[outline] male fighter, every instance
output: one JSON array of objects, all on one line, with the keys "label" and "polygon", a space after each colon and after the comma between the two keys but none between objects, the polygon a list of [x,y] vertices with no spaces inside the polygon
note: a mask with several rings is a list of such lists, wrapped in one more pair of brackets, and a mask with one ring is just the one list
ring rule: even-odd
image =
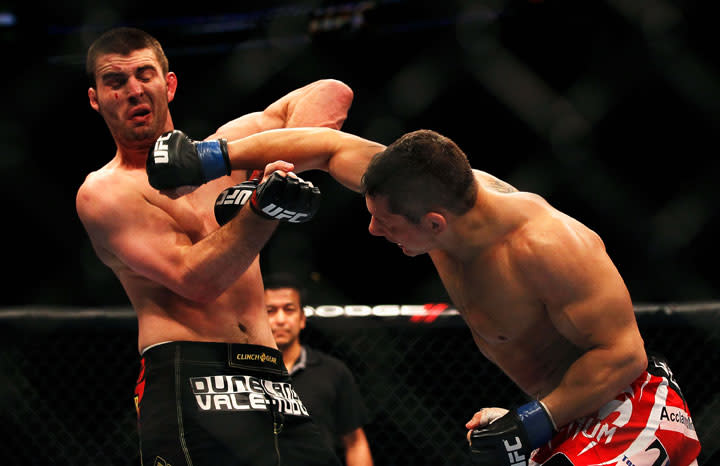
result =
[{"label": "male fighter", "polygon": [[[320,192],[299,178],[283,176],[294,167],[282,162],[268,164],[265,177],[251,208],[245,209],[220,229],[215,219],[213,205],[218,194],[226,188],[248,180],[244,171],[231,173],[213,157],[222,156],[226,142],[263,130],[288,126],[327,126],[340,129],[352,101],[352,90],[335,80],[319,80],[286,95],[262,111],[244,115],[220,127],[210,140],[193,145],[203,155],[215,180],[185,196],[171,199],[149,186],[145,162],[158,137],[174,128],[168,105],[174,99],[178,82],[158,41],[143,31],[132,28],[116,28],[101,35],[88,49],[87,70],[91,85],[88,91],[90,105],[106,122],[117,148],[113,158],[99,170],[89,174],[77,193],[76,208],[98,256],[115,273],[125,289],[138,318],[138,349],[142,355],[141,372],[136,389],[141,456],[143,464],[246,465],[339,465],[338,460],[313,423],[293,389],[268,323],[258,253],[288,209],[307,220],[311,218]],[[352,188],[359,189],[360,175],[341,176]],[[275,214],[261,213],[272,202]],[[269,160],[251,168],[264,169]],[[161,159],[159,148],[154,158]]]},{"label": "male fighter", "polygon": [[[700,447],[685,400],[665,361],[655,356],[648,357],[638,329],[629,292],[597,233],[553,207],[538,195],[522,191],[487,173],[472,169],[464,152],[450,139],[430,130],[407,133],[387,147],[332,129],[310,129],[281,129],[253,135],[228,144],[230,165],[236,170],[256,165],[269,154],[300,166],[312,165],[312,160],[350,161],[356,176],[363,172],[363,192],[371,216],[369,231],[398,245],[406,255],[429,254],[453,302],[466,320],[479,350],[506,373],[530,397],[528,403],[512,409],[486,408],[479,410],[466,425],[473,461],[481,465],[667,465],[695,465]],[[179,176],[158,166],[149,167],[150,180],[168,188],[210,180],[211,174],[201,171],[193,177]],[[190,150],[172,154],[176,164],[198,159]]]}]

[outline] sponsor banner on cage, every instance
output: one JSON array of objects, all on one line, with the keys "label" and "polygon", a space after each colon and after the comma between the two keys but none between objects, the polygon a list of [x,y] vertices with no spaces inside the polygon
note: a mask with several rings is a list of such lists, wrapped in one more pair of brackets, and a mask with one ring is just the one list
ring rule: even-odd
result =
[{"label": "sponsor banner on cage", "polygon": [[440,317],[459,316],[458,310],[445,303],[429,303],[420,305],[377,305],[373,306],[365,305],[323,305],[315,307],[305,305],[304,310],[307,317],[331,318],[344,317],[407,317],[412,322],[431,323]]},{"label": "sponsor banner on cage", "polygon": [[191,386],[192,392],[198,407],[202,411],[266,411],[270,409],[287,415],[304,416],[310,415],[295,391],[289,383],[270,381],[256,377],[239,375],[224,375],[219,376],[191,377],[189,381]]}]

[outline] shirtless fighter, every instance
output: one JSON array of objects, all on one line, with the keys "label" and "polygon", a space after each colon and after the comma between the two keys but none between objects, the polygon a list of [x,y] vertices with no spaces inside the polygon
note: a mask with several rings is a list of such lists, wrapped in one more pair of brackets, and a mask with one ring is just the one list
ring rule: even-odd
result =
[{"label": "shirtless fighter", "polygon": [[[352,90],[335,80],[319,80],[287,94],[260,112],[246,114],[220,127],[210,140],[193,146],[206,156],[215,179],[186,196],[171,199],[149,186],[145,162],[158,137],[174,128],[168,105],[174,98],[178,82],[158,41],[143,31],[132,28],[115,28],[101,35],[88,49],[87,70],[91,85],[88,91],[90,105],[106,122],[117,148],[113,158],[100,169],[89,174],[77,193],[76,207],[97,255],[119,278],[137,314],[141,370],[135,393],[142,464],[289,466],[340,465],[293,389],[268,323],[258,253],[278,224],[279,215],[260,215],[246,208],[220,229],[212,208],[218,194],[226,188],[247,181],[245,172],[230,173],[222,163],[212,165],[213,156],[221,156],[226,142],[263,130],[291,126],[326,126],[340,129],[352,101]],[[258,196],[254,205],[262,207],[268,203],[311,218],[319,192],[298,178],[279,176],[294,168],[289,163],[270,163],[265,173],[281,170],[262,185],[266,196]],[[360,174],[342,177],[352,188],[359,189]],[[270,160],[251,168],[262,169]]]},{"label": "shirtless fighter", "polygon": [[[478,349],[500,368],[530,397],[528,403],[511,409],[483,408],[466,424],[473,462],[482,465],[667,465],[695,465],[700,447],[686,403],[666,363],[660,357],[648,356],[636,322],[630,294],[598,235],[585,225],[552,207],[540,196],[519,190],[487,173],[472,169],[464,153],[453,141],[432,131],[422,130],[406,134],[387,147],[332,129],[281,129],[256,134],[227,144],[232,169],[243,169],[263,163],[269,154],[305,167],[314,160],[349,161],[356,174],[362,173],[366,206],[371,215],[369,232],[397,244],[406,255],[429,254],[452,300],[470,328]],[[198,180],[174,176],[164,179],[165,187],[195,184]]]}]

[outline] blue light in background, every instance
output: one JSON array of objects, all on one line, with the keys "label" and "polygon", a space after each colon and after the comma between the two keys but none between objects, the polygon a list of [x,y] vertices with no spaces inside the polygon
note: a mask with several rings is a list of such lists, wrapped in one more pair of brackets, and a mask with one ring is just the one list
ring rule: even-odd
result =
[{"label": "blue light in background", "polygon": [[0,27],[7,27],[14,26],[16,23],[16,17],[13,13],[0,11]]}]

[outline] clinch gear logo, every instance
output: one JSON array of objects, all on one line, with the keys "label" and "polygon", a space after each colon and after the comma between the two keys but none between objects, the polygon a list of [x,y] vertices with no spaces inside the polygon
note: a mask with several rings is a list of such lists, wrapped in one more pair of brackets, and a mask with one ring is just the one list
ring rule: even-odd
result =
[{"label": "clinch gear logo", "polygon": [[277,358],[273,356],[268,355],[264,353],[258,354],[250,353],[240,354],[236,354],[235,358],[239,361],[259,361],[263,363],[267,362],[273,364],[277,364]]}]

